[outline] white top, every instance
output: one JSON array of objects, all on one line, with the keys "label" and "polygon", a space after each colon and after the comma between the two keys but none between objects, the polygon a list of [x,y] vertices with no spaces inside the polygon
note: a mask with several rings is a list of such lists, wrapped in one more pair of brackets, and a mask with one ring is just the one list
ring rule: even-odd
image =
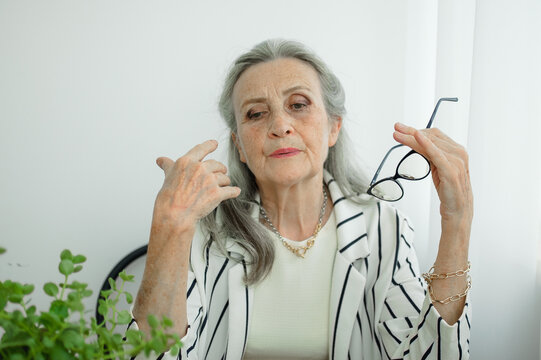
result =
[{"label": "white top", "polygon": [[[328,359],[329,350],[328,338],[330,298],[332,273],[337,246],[336,223],[334,210],[317,237],[313,246],[307,252],[304,258],[300,258],[284,246],[274,232],[268,231],[275,240],[275,260],[272,270],[266,278],[254,288],[253,311],[244,359]],[[308,240],[300,241],[285,240],[294,246],[305,246]]]}]

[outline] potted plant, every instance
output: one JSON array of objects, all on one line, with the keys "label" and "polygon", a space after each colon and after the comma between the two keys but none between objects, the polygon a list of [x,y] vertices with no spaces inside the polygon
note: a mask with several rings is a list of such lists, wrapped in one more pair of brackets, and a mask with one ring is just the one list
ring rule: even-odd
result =
[{"label": "potted plant", "polygon": [[[124,271],[119,274],[122,281],[119,289],[112,278],[108,279],[112,289],[101,292],[102,297],[99,302],[98,312],[106,319],[99,324],[93,316],[89,321],[84,318],[85,308],[82,300],[92,295],[92,290],[88,289],[88,284],[74,280],[70,282],[70,276],[82,270],[86,257],[82,255],[74,255],[68,250],[63,250],[60,255],[59,271],[64,279],[61,283],[47,282],[43,287],[43,291],[52,298],[48,311],[37,313],[36,307],[25,298],[34,291],[34,285],[15,282],[10,280],[0,281],[0,332],[4,332],[0,339],[0,358],[13,360],[34,359],[53,359],[57,360],[72,359],[128,359],[142,352],[147,356],[153,353],[157,356],[170,349],[172,355],[178,354],[181,344],[179,336],[165,331],[174,325],[171,320],[165,317],[159,320],[155,316],[149,315],[148,320],[151,327],[151,338],[147,339],[142,331],[130,329],[123,335],[113,332],[117,326],[126,326],[132,319],[128,310],[117,310],[116,305],[123,295],[129,305],[134,301],[132,295],[123,289],[125,282],[133,282],[133,275],[128,275]],[[0,254],[4,253],[6,249],[0,248]],[[106,323],[111,324],[110,328],[106,328]]]}]

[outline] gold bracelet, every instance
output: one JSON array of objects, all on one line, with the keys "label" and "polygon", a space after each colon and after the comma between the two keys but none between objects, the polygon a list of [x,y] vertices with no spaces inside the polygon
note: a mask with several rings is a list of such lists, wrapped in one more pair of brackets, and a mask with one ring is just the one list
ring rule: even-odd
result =
[{"label": "gold bracelet", "polygon": [[428,287],[432,303],[433,302],[437,302],[442,304],[446,304],[452,302],[457,301],[466,296],[468,292],[471,288],[471,278],[468,274],[468,283],[466,288],[463,293],[453,295],[442,300],[439,300],[435,299],[435,298],[431,284],[429,282]]},{"label": "gold bracelet", "polygon": [[[431,299],[432,302],[437,302],[442,304],[446,304],[452,302],[457,301],[466,296],[468,292],[471,288],[471,277],[469,273],[471,269],[471,263],[468,261],[466,269],[444,274],[434,274],[434,266],[432,266],[428,273],[421,274],[427,284]],[[461,293],[453,295],[442,300],[437,300],[434,295],[432,285],[432,280],[439,280],[446,279],[452,277],[456,277],[467,276],[468,283],[466,289]]]},{"label": "gold bracelet", "polygon": [[446,279],[452,277],[458,277],[467,275],[470,272],[471,268],[471,264],[468,260],[467,267],[467,268],[463,270],[459,270],[454,272],[442,274],[435,274],[434,271],[434,266],[432,266],[430,270],[426,273],[422,274],[423,277],[427,283],[427,284],[432,282],[432,280]]}]

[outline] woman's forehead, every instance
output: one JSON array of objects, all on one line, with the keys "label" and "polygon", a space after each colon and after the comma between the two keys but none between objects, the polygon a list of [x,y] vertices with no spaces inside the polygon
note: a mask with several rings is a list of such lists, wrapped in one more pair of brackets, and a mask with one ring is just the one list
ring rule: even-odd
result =
[{"label": "woman's forehead", "polygon": [[275,91],[282,95],[286,95],[287,90],[303,88],[316,94],[320,92],[320,87],[318,74],[312,66],[307,63],[297,59],[289,58],[283,58],[253,65],[244,72],[236,83],[233,90],[233,100],[236,106],[240,106],[247,98],[264,98],[268,96],[268,91]]}]

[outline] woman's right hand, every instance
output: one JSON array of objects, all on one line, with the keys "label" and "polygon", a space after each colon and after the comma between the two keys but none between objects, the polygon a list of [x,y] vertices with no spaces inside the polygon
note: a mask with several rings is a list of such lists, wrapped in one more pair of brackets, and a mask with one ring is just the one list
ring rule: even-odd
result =
[{"label": "woman's right hand", "polygon": [[133,309],[133,314],[139,327],[149,338],[152,329],[146,320],[149,313],[160,318],[164,315],[174,320],[174,327],[169,331],[183,337],[188,327],[187,317],[186,294],[189,266],[190,248],[197,222],[217,207],[221,201],[240,195],[240,188],[231,186],[225,165],[215,160],[202,160],[217,148],[218,143],[213,139],[193,147],[189,152],[175,161],[165,157],[159,157],[156,161],[165,174],[164,183],[156,198],[144,274]]},{"label": "woman's right hand", "polygon": [[233,186],[228,186],[232,183],[227,175],[227,169],[225,165],[215,160],[203,160],[207,155],[216,150],[218,142],[214,140],[209,140],[195,146],[183,156],[174,161],[166,157],[160,157],[155,161],[165,174],[164,183],[157,196],[154,207],[153,222],[153,227],[165,228],[178,230],[193,229],[198,221],[210,213],[224,200],[237,197],[240,193],[240,188]]}]

